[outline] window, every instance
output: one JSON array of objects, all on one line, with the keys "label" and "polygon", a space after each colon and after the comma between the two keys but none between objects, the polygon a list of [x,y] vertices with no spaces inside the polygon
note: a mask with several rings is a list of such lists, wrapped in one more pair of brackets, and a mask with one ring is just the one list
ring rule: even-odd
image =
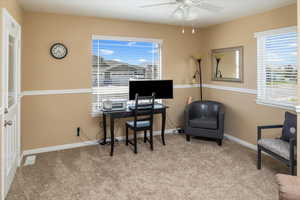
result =
[{"label": "window", "polygon": [[257,98],[257,102],[263,104],[291,109],[294,108],[297,102],[297,82],[298,60],[297,52],[298,52],[297,27],[289,27],[287,28],[277,29],[264,32],[256,33],[258,53],[257,58],[257,85],[258,91]]},{"label": "window", "polygon": [[111,100],[116,99],[124,99],[128,100],[129,86],[129,80],[156,80],[161,79],[161,47],[162,42],[159,40],[132,38],[120,38],[100,36],[93,36],[92,43],[92,85],[93,99],[92,112],[95,117],[100,113],[102,106],[102,102],[107,99]]}]

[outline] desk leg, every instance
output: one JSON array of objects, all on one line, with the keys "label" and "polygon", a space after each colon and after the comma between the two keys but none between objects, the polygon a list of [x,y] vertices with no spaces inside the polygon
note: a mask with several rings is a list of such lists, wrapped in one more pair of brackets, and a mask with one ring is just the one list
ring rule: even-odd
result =
[{"label": "desk leg", "polygon": [[106,116],[107,115],[103,114],[103,127],[104,135],[103,142],[100,144],[105,145],[106,143],[107,137],[107,133],[106,120]]},{"label": "desk leg", "polygon": [[165,143],[165,138],[164,137],[165,131],[166,117],[166,111],[165,109],[162,113],[162,125],[161,136],[163,145],[167,145]]},{"label": "desk leg", "polygon": [[112,117],[110,117],[110,125],[111,139],[111,151],[110,155],[113,156],[114,148],[114,118]]}]

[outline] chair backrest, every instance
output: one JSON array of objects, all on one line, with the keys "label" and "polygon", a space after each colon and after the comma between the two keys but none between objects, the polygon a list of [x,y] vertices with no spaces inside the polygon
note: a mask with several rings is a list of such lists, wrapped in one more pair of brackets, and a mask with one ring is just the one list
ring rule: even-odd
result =
[{"label": "chair backrest", "polygon": [[153,93],[152,96],[139,96],[139,94],[136,94],[135,99],[134,119],[134,126],[136,129],[137,125],[137,122],[142,121],[149,121],[152,128],[153,124],[153,119],[154,109],[155,97],[155,93]]},{"label": "chair backrest", "polygon": [[212,101],[194,101],[196,102],[192,102],[189,106],[189,115],[190,119],[196,118],[207,117],[218,117],[218,115],[222,107],[222,104],[218,102]]},{"label": "chair backrest", "polygon": [[292,138],[296,138],[297,128],[297,115],[294,114],[289,112],[285,112],[285,119],[283,127],[281,139],[288,142]]}]

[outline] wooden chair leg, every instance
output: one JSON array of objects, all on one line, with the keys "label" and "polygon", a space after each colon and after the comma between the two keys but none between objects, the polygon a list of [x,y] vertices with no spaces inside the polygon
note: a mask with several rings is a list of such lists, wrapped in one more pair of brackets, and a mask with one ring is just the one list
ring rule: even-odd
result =
[{"label": "wooden chair leg", "polygon": [[150,133],[150,147],[153,152],[154,147],[153,149],[153,131],[151,128]]},{"label": "wooden chair leg", "polygon": [[261,149],[258,145],[257,158],[257,169],[260,170],[261,168],[261,161],[262,163],[261,156]]},{"label": "wooden chair leg", "polygon": [[134,129],[134,153],[138,154],[137,153],[137,133]]},{"label": "wooden chair leg", "polygon": [[127,125],[126,127],[126,144],[128,147],[128,129],[129,129]]},{"label": "wooden chair leg", "polygon": [[147,130],[145,130],[144,133],[144,143],[148,142],[147,141]]}]

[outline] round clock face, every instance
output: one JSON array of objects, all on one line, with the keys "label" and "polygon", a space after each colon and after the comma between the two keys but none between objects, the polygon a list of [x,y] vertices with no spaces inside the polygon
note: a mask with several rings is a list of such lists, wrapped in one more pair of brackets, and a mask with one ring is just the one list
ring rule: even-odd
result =
[{"label": "round clock face", "polygon": [[57,59],[61,59],[65,58],[68,53],[68,50],[65,45],[64,45],[60,43],[56,43],[52,45],[50,49],[50,52],[53,57]]}]

